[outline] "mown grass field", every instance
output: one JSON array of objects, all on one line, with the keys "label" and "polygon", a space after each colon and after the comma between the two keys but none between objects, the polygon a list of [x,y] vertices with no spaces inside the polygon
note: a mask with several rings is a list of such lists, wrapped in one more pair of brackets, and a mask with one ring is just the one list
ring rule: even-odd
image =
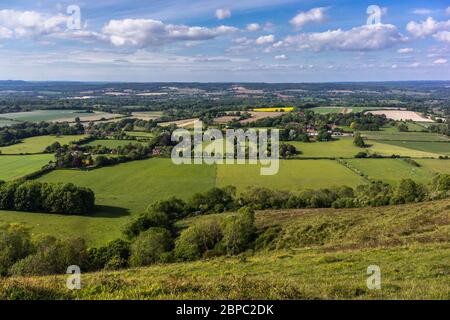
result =
[{"label": "mown grass field", "polygon": [[54,156],[51,154],[38,154],[40,155],[16,156],[8,156],[4,155],[0,156],[0,179],[5,181],[17,179],[19,178],[37,171],[47,164],[52,160],[54,160]]},{"label": "mown grass field", "polygon": [[[279,230],[273,242],[274,248],[269,251],[246,252],[237,257],[223,257],[187,263],[174,263],[120,271],[83,274],[81,290],[70,291],[66,289],[66,275],[45,277],[21,278],[10,278],[0,282],[0,297],[6,299],[154,299],[450,299],[448,280],[450,272],[450,257],[449,200],[435,202],[378,208],[268,211],[258,212],[256,216],[259,229],[263,230],[268,227],[275,227]],[[370,264],[379,266],[381,273],[381,290],[370,290],[367,286],[367,269]]]},{"label": "mown grass field", "polygon": [[328,142],[287,142],[295,146],[299,151],[303,152],[298,157],[336,157],[351,158],[355,156],[355,155],[362,150],[353,144],[353,137],[347,138],[340,138],[336,140]]},{"label": "mown grass field", "polygon": [[275,189],[297,191],[307,189],[315,189],[342,185],[355,186],[366,183],[361,177],[337,162],[332,160],[280,160],[280,166],[279,171],[276,175],[270,176],[264,176],[260,175],[260,165],[217,165],[216,185],[220,187],[231,185],[236,186],[239,192],[244,191],[249,188],[260,187],[265,187]]},{"label": "mown grass field", "polygon": [[60,136],[52,136],[49,135],[45,136],[40,136],[28,138],[23,139],[22,142],[12,145],[4,147],[0,147],[1,154],[27,154],[40,153],[44,152],[45,148],[49,146],[54,142],[58,142],[62,145],[77,141],[87,137],[87,135]]},{"label": "mown grass field", "polygon": [[[433,172],[423,167],[417,167],[410,164],[401,159],[348,159],[347,162],[353,167],[364,173],[366,175],[372,180],[380,180],[394,185],[402,179],[410,178],[416,181],[426,183],[430,182],[433,176]],[[432,161],[441,161],[439,160],[429,160]]]}]

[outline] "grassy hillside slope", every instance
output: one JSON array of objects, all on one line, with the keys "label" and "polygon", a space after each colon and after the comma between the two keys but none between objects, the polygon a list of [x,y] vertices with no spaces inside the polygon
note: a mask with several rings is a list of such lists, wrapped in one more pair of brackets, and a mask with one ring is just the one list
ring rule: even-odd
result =
[{"label": "grassy hillside slope", "polygon": [[[450,299],[448,279],[450,272],[450,199],[434,202],[378,208],[268,211],[257,213],[257,222],[260,232],[266,232],[266,249],[245,253],[237,257],[223,257],[202,261],[151,266],[146,268],[88,274],[82,276],[82,290],[74,292],[65,289],[66,276],[23,278],[10,278],[0,282],[0,298],[95,299],[313,299]],[[381,270],[381,290],[369,290],[366,285],[368,265],[378,265]],[[210,218],[206,216],[185,221],[187,225],[193,220]]]}]

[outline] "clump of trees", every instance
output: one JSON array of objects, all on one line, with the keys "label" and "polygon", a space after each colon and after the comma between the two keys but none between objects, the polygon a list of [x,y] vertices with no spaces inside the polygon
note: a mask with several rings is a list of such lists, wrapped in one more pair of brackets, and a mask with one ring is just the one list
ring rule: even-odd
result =
[{"label": "clump of trees", "polygon": [[65,214],[85,214],[91,211],[95,205],[95,196],[92,190],[69,183],[67,184],[60,184],[42,183],[34,181],[28,181],[24,182],[16,182],[0,183],[0,209],[5,210],[36,212],[58,213]]}]

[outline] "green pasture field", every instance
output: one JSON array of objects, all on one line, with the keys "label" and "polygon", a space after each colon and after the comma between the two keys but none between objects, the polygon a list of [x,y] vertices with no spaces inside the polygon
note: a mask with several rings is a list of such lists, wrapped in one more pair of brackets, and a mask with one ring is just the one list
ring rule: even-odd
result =
[{"label": "green pasture field", "polygon": [[279,171],[276,175],[270,176],[264,176],[260,175],[260,165],[218,165],[217,170],[216,185],[219,187],[230,185],[236,186],[239,193],[253,187],[264,187],[282,190],[297,191],[307,189],[314,189],[345,185],[354,187],[366,183],[363,179],[352,171],[333,160],[280,160],[280,166]]},{"label": "green pasture field", "polygon": [[195,193],[214,187],[215,175],[215,167],[206,165],[174,165],[170,159],[155,158],[139,161],[135,161],[89,171],[67,170],[56,170],[38,179],[39,181],[54,182],[71,182],[77,185],[91,188],[96,193],[96,204],[127,211],[131,215],[143,212],[150,203],[173,196],[177,196],[181,198],[187,198]]},{"label": "green pasture field", "polygon": [[0,147],[1,154],[27,154],[40,153],[44,152],[45,148],[49,146],[54,142],[58,142],[62,145],[72,143],[70,142],[78,141],[82,139],[87,137],[87,135],[60,136],[52,136],[49,135],[45,136],[40,136],[28,138],[23,139],[22,142],[12,145],[4,147]]},{"label": "green pasture field", "polygon": [[350,165],[366,175],[373,180],[380,180],[392,184],[396,184],[402,179],[410,178],[416,181],[426,183],[432,180],[433,173],[426,168],[413,166],[402,159],[349,159],[351,160],[346,160]]},{"label": "green pasture field", "polygon": [[96,147],[97,145],[104,146],[108,148],[116,148],[120,146],[123,146],[131,144],[136,144],[140,143],[139,141],[135,140],[125,140],[107,139],[101,139],[92,141],[84,145]]},{"label": "green pasture field", "polygon": [[416,162],[417,162],[426,169],[430,171],[430,172],[439,173],[450,174],[450,160],[446,159],[417,159]]},{"label": "green pasture field", "polygon": [[[144,211],[148,205],[157,200],[165,199],[174,196],[186,199],[199,192],[207,190],[213,187],[215,182],[215,167],[205,165],[177,166],[173,164],[170,159],[151,159],[147,160],[136,161],[89,171],[67,170],[56,170],[36,180],[43,182],[71,182],[77,185],[91,188],[96,193],[97,210],[86,216],[72,216],[52,214],[43,214],[24,212],[0,211],[0,223],[7,223],[22,222],[31,227],[34,234],[54,234],[64,236],[84,236],[90,244],[97,245],[121,237],[122,227],[135,215]],[[23,158],[37,157],[39,156],[27,156]],[[52,158],[52,155],[44,155]],[[6,157],[2,156],[0,161]]]},{"label": "green pasture field", "polygon": [[334,141],[326,142],[300,142],[290,141],[285,143],[290,144],[296,147],[299,151],[303,152],[298,157],[337,157],[350,158],[354,157],[354,156],[363,149],[356,147],[353,143],[354,138],[350,137],[344,137]]},{"label": "green pasture field", "polygon": [[379,142],[383,142],[382,143],[409,149],[433,153],[441,155],[450,155],[450,142],[427,142],[405,141],[393,141],[385,140]]},{"label": "green pasture field", "polygon": [[373,140],[388,140],[411,141],[450,141],[450,138],[443,135],[431,133],[417,132],[404,132],[374,131],[362,131],[361,134],[368,139]]},{"label": "green pasture field", "polygon": [[47,164],[52,160],[54,160],[54,156],[51,154],[40,154],[38,155],[16,156],[12,156],[4,155],[0,156],[0,179],[5,181],[17,179],[19,178],[37,171]]}]

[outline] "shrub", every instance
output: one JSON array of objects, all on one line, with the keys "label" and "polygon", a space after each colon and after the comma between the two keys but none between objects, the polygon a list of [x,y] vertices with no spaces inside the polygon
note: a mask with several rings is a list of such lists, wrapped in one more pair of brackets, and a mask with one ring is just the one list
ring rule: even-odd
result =
[{"label": "shrub", "polygon": [[234,207],[234,200],[236,191],[236,187],[229,186],[224,188],[213,188],[203,193],[199,193],[194,195],[188,204],[189,209],[192,213],[197,214],[212,213],[215,209],[219,209],[223,211],[233,209]]},{"label": "shrub", "polygon": [[131,245],[130,266],[143,266],[148,265],[162,261],[163,255],[171,250],[173,242],[169,231],[165,229],[161,228],[151,228],[146,231],[140,234]]},{"label": "shrub", "polygon": [[130,243],[121,239],[117,239],[110,242],[106,245],[102,247],[89,249],[88,253],[89,257],[90,267],[91,270],[98,270],[103,268],[111,270],[116,269],[125,268],[128,264],[128,259],[130,255]]},{"label": "shrub", "polygon": [[224,246],[228,254],[237,254],[242,252],[251,247],[256,232],[254,211],[248,207],[242,207],[238,212],[238,216],[233,218],[227,222],[225,228],[223,238]]},{"label": "shrub", "polygon": [[216,247],[223,238],[223,232],[221,224],[218,219],[209,219],[211,220],[201,221],[196,223],[183,231],[179,237],[175,242],[175,248],[174,252],[175,256],[178,260],[187,261],[201,258],[207,251],[217,249]]},{"label": "shrub", "polygon": [[151,211],[140,215],[138,218],[126,225],[123,232],[130,239],[131,239],[137,236],[141,233],[151,228],[159,227],[169,229],[173,228],[171,222],[166,214],[162,212],[156,211]]},{"label": "shrub", "polygon": [[16,224],[12,224],[10,225],[4,225],[0,227],[0,275],[6,275],[10,267],[12,266],[18,261],[24,258],[28,255],[33,252],[33,247],[30,238],[30,233],[28,229],[20,225]]},{"label": "shrub", "polygon": [[427,195],[427,191],[425,187],[421,184],[419,184],[410,179],[403,179],[398,185],[394,192],[391,202],[393,204],[401,204],[413,202],[419,202],[425,199]]},{"label": "shrub", "polygon": [[10,273],[14,275],[43,275],[65,273],[67,269],[70,265],[76,265],[83,269],[88,268],[88,258],[86,245],[84,239],[78,238],[61,240],[48,235],[47,237],[43,237],[35,244],[36,248],[36,252],[19,261],[11,267]]},{"label": "shrub", "polygon": [[436,174],[433,178],[433,179],[430,185],[430,197],[434,199],[438,199],[448,197],[450,192],[450,175],[448,174]]}]

